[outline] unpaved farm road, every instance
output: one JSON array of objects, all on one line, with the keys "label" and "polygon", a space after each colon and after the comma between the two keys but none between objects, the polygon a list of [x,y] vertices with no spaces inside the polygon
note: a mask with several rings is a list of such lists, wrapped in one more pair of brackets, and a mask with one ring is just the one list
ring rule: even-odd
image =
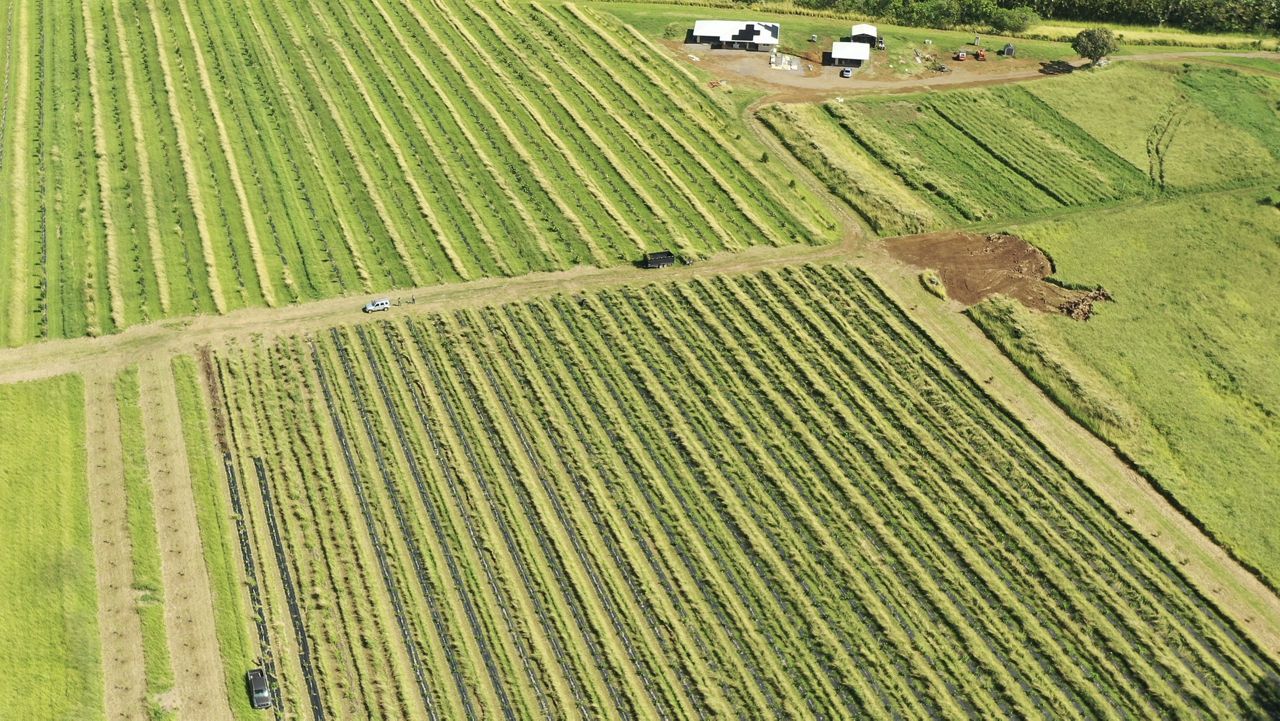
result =
[{"label": "unpaved farm road", "polygon": [[[687,51],[675,51],[675,59],[682,64],[697,66],[714,76],[737,84],[766,90],[769,94],[753,103],[752,107],[773,102],[809,102],[842,96],[923,91],[931,89],[975,87],[1050,78],[1070,74],[1066,72],[1047,72],[1039,61],[1007,60],[1014,68],[987,71],[991,67],[975,61],[966,63],[947,63],[954,69],[948,73],[935,73],[920,77],[877,79],[855,77],[846,79],[838,77],[838,68],[826,67],[813,74],[769,69],[765,55],[748,51],[719,51],[700,53],[698,62],[690,63]],[[1280,53],[1272,51],[1235,52],[1211,50],[1189,50],[1184,52],[1146,53],[1111,57],[1110,62],[1169,61],[1223,57],[1254,57],[1280,60]],[[1074,70],[1084,66],[1085,61],[1079,60],[1069,64]]]},{"label": "unpaved farm road", "polygon": [[[399,304],[379,319],[526,300],[549,295],[640,283],[665,282],[813,262],[852,262],[867,270],[975,378],[987,378],[987,390],[1118,512],[1125,521],[1177,565],[1205,596],[1211,599],[1270,656],[1280,663],[1280,599],[1204,534],[1103,443],[1071,419],[1019,371],[961,312],[957,303],[944,303],[927,294],[915,279],[915,271],[890,258],[882,249],[853,234],[834,245],[769,247],[720,254],[697,264],[649,272],[628,266],[600,269],[585,266],[565,271],[395,291],[384,295]],[[51,341],[0,351],[0,383],[34,379],[67,373],[83,373],[92,378],[109,377],[120,368],[139,363],[163,364],[175,354],[191,353],[203,345],[220,346],[257,337],[265,339],[317,331],[340,324],[372,320],[358,310],[366,298],[345,297],[280,307],[237,310],[226,314],[136,326],[113,336]]]}]

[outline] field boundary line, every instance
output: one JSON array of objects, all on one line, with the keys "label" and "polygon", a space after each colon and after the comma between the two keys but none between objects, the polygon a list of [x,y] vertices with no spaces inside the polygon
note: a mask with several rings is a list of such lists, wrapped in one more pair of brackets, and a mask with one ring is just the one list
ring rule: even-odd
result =
[{"label": "field boundary line", "polygon": [[[120,287],[119,267],[120,263],[119,237],[111,207],[108,156],[103,119],[101,93],[99,87],[95,27],[88,3],[83,3],[80,8],[84,23],[86,71],[88,75],[92,110],[92,132],[94,141],[95,163],[99,188],[99,196],[102,208],[102,220],[106,243],[107,265],[107,282],[110,301],[110,313],[113,324],[117,327],[125,326],[125,303]],[[137,108],[133,98],[129,98],[131,107]],[[149,201],[144,204],[149,210],[153,204]]]},{"label": "field boundary line", "polygon": [[245,225],[245,230],[263,299],[268,307],[277,306],[275,289],[267,269],[253,211],[248,198],[229,135],[209,75],[200,38],[195,33],[187,6],[186,0],[177,0],[178,5],[192,49],[201,85],[208,102],[230,177],[236,193]]},{"label": "field boundary line", "polygon": [[141,626],[133,583],[132,545],[128,528],[120,424],[112,378],[109,373],[85,373],[86,443],[90,508],[97,588],[98,637],[101,644],[105,716],[110,721],[146,718],[146,685]]},{"label": "field boundary line", "polygon": [[1147,543],[1155,548],[1202,596],[1232,622],[1274,662],[1280,663],[1280,598],[1254,574],[1235,559],[1105,443],[1075,421],[990,342],[975,323],[953,309],[958,306],[939,307],[937,298],[926,293],[912,271],[878,253],[876,259],[861,266],[905,313],[967,373],[975,379],[990,378],[983,388],[1024,428],[1078,478]]},{"label": "field boundary line", "polygon": [[161,70],[171,118],[173,122],[187,187],[187,193],[200,237],[210,291],[216,310],[220,313],[226,313],[227,307],[218,272],[217,256],[205,211],[205,204],[199,186],[186,127],[179,109],[174,80],[168,57],[163,46],[164,34],[161,30],[158,13],[152,12],[150,16],[157,46],[157,56]]},{"label": "field boundary line", "polygon": [[156,205],[148,150],[132,63],[132,53],[126,38],[126,31],[119,10],[119,3],[114,1],[111,5],[121,59],[122,72],[128,103],[130,107],[130,119],[137,155],[147,228],[153,262],[153,269],[157,282],[162,313],[167,315],[170,309],[170,289],[167,277],[166,256],[155,210]]},{"label": "field boundary line", "polygon": [[214,611],[199,533],[195,501],[190,481],[185,444],[180,436],[181,428],[175,385],[166,360],[141,365],[139,369],[140,403],[144,428],[149,441],[146,446],[147,466],[156,512],[157,541],[161,553],[165,622],[173,673],[174,691],[179,698],[178,707],[183,713],[210,719],[231,719],[231,714],[222,671],[221,655],[213,622]]}]

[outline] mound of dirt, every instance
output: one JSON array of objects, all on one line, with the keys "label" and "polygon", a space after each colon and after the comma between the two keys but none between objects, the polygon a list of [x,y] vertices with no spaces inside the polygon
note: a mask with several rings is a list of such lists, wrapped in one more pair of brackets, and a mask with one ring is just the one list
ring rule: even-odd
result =
[{"label": "mound of dirt", "polygon": [[1016,299],[1030,308],[1045,312],[1059,312],[1078,320],[1087,320],[1092,316],[1094,303],[1112,298],[1105,289],[1086,291],[1068,289],[1044,280],[1053,274],[1052,264],[1043,252],[1016,236],[1008,234],[980,234],[949,231],[887,239],[884,244],[894,258],[917,267],[935,269],[944,284],[948,296],[966,305],[973,305],[990,296],[1000,294]]}]

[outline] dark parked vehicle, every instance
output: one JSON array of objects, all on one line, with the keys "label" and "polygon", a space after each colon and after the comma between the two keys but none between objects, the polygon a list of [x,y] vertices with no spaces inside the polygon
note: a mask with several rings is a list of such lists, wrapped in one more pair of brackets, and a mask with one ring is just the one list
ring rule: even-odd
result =
[{"label": "dark parked vehicle", "polygon": [[246,683],[250,697],[251,704],[254,709],[269,709],[272,705],[271,693],[266,674],[262,669],[255,668],[246,673]]}]

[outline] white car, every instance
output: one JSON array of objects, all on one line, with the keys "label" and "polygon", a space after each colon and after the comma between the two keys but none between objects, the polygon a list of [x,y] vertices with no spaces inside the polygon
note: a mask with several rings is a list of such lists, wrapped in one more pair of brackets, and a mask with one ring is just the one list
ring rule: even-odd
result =
[{"label": "white car", "polygon": [[363,306],[363,312],[370,313],[389,310],[391,306],[390,300],[385,298],[372,301]]},{"label": "white car", "polygon": [[843,78],[851,78],[853,74],[852,68],[847,68],[847,67],[841,70],[840,75]]}]

